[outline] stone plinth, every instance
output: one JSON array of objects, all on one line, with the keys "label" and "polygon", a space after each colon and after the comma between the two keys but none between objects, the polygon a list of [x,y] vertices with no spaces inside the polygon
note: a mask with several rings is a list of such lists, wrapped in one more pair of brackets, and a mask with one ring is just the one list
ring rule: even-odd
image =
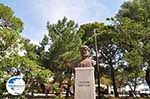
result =
[{"label": "stone plinth", "polygon": [[80,68],[75,68],[75,99],[95,99],[95,86],[94,71],[94,67],[78,67]]}]

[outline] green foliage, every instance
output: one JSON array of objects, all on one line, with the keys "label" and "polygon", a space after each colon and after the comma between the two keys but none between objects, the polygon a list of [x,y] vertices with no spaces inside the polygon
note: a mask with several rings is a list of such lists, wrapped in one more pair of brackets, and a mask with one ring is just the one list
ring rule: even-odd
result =
[{"label": "green foliage", "polygon": [[[82,25],[80,28],[80,30],[85,31],[81,33],[83,33],[82,41],[86,40],[86,44],[89,45],[96,53],[95,46],[95,35],[97,38],[97,42],[96,42],[98,46],[98,53],[100,56],[98,57],[100,62],[103,63],[103,64],[108,66],[108,68],[106,68],[100,67],[101,76],[103,72],[103,77],[101,79],[102,82],[100,83],[104,83],[108,85],[108,83],[110,84],[111,82],[108,81],[112,80],[112,84],[113,84],[114,88],[118,88],[114,86],[116,86],[116,81],[115,76],[116,78],[115,72],[117,71],[114,69],[118,67],[113,67],[120,61],[121,57],[118,58],[118,59],[115,57],[119,56],[121,50],[120,49],[116,44],[115,40],[116,34],[115,30],[114,32],[114,27],[110,25],[104,25],[103,23],[99,23],[95,22],[96,23],[86,24]],[[108,69],[109,70],[109,74],[106,73],[106,70],[104,69]],[[117,90],[115,90],[115,93],[117,93]],[[109,76],[107,78],[106,74],[107,75]],[[97,79],[100,79],[98,76]],[[95,33],[94,35],[94,31],[95,29]],[[97,70],[96,73],[98,73]],[[105,78],[104,76],[105,74]]]},{"label": "green foliage", "polygon": [[11,58],[9,57],[16,56],[14,55],[18,52],[19,48],[19,46],[21,35],[20,37],[20,32],[22,29],[23,25],[22,21],[18,18],[15,17],[13,12],[10,7],[5,6],[2,4],[0,4],[0,59],[1,67],[0,67],[1,69],[4,65],[5,67],[5,61],[9,59]]},{"label": "green foliage", "polygon": [[49,32],[47,38],[46,35],[41,43],[41,47],[45,47],[43,48],[44,50],[49,43],[47,42],[51,42],[50,48],[49,48],[47,52],[44,52],[48,54],[44,54],[44,59],[46,59],[45,65],[47,65],[47,69],[48,68],[55,73],[56,79],[59,83],[60,82],[64,79],[65,75],[65,72],[69,71],[67,70],[73,68],[73,64],[80,56],[79,52],[79,48],[81,44],[80,35],[81,34],[77,32],[77,24],[75,24],[75,22],[71,20],[68,21],[66,17],[62,18],[64,19],[58,21],[57,24],[52,24],[48,23],[47,26]]},{"label": "green foliage", "polygon": [[52,75],[52,73],[48,70],[44,69],[40,69],[36,71],[37,74],[35,76],[36,79],[40,80],[40,82],[48,84],[49,83],[49,79]]},{"label": "green foliage", "polygon": [[9,9],[9,7],[2,4],[0,4],[0,27],[4,29],[5,28],[10,28],[16,31],[17,32],[21,32],[23,28],[23,23],[20,19],[15,16],[13,11],[12,11],[10,7]]},{"label": "green foliage", "polygon": [[[22,31],[23,24],[21,20],[19,18],[15,17],[13,12],[10,7],[5,6],[2,4],[0,4],[0,84],[1,82],[0,87],[0,94],[1,94],[6,91],[5,84],[6,84],[6,80],[11,76],[9,75],[8,75],[6,71],[3,70],[9,67],[6,66],[12,66],[12,65],[17,63],[13,62],[12,61],[12,59],[16,58],[16,53],[17,53],[19,49],[20,37],[21,37],[20,34],[21,29]],[[11,64],[12,62],[14,64]],[[9,61],[10,59],[11,61]]]},{"label": "green foliage", "polygon": [[98,29],[96,30],[99,31],[104,30],[102,29],[106,27],[103,25],[105,24],[96,22],[94,23],[90,23],[81,25],[79,31],[81,33],[82,37],[81,36],[82,42],[83,44],[90,45],[95,44],[93,43],[94,41],[94,29]]},{"label": "green foliage", "polygon": [[142,53],[144,60],[145,61],[149,64],[150,64],[150,43],[146,44],[142,49],[143,55]]},{"label": "green foliage", "polygon": [[[0,93],[2,96],[3,92],[6,92],[6,88],[5,87],[7,79],[15,74],[11,71],[12,67],[18,69],[22,71],[20,72],[24,74],[24,79],[27,85],[31,86],[30,87],[26,87],[26,91],[32,89],[33,86],[31,85],[30,80],[34,78],[35,78],[44,83],[48,83],[48,79],[52,76],[52,73],[39,65],[41,64],[38,62],[39,58],[36,52],[36,48],[37,46],[31,43],[30,42],[30,41],[21,37],[20,32],[21,32],[23,28],[23,24],[21,20],[15,16],[13,11],[9,7],[5,6],[2,4],[0,4]],[[19,52],[24,52],[23,56],[19,54]],[[25,94],[21,96],[25,96],[26,93],[23,93]],[[14,96],[13,98],[15,98]],[[17,96],[16,98],[18,98]]]},{"label": "green foliage", "polygon": [[[6,90],[5,86],[6,80],[14,73],[10,72],[6,72],[6,70],[15,67],[20,69],[25,74],[24,79],[26,82],[26,91],[24,92],[29,92],[31,87],[34,91],[38,86],[34,83],[30,83],[31,80],[37,80],[42,83],[48,83],[48,77],[55,76],[56,83],[54,85],[54,91],[59,94],[55,99],[63,99],[60,93],[60,83],[65,79],[70,80],[74,68],[76,64],[80,59],[80,53],[79,49],[81,44],[85,44],[89,46],[95,51],[95,45],[94,37],[97,37],[98,50],[100,62],[104,64],[104,67],[100,67],[101,73],[101,83],[108,85],[112,84],[117,87],[126,85],[126,82],[135,83],[138,78],[144,76],[143,67],[150,66],[150,5],[150,0],[132,0],[124,3],[115,18],[107,18],[107,20],[114,22],[110,25],[106,25],[103,23],[99,23],[97,22],[93,23],[83,24],[79,27],[73,20],[69,20],[65,17],[61,20],[54,24],[47,23],[48,35],[45,35],[39,46],[30,43],[30,40],[22,38],[20,34],[23,29],[23,23],[20,19],[15,16],[13,11],[8,7],[0,3],[0,95]],[[21,56],[17,53],[21,52],[25,52],[23,56]],[[95,34],[93,33],[95,29]],[[49,70],[45,69],[48,68]],[[124,64],[127,63],[127,65]]]},{"label": "green foliage", "polygon": [[[35,84],[32,82],[30,81],[34,81],[34,80],[40,83],[48,84],[49,82],[49,78],[54,75],[52,73],[51,71],[46,69],[40,65],[39,58],[38,54],[36,52],[37,46],[29,42],[29,40],[24,39],[23,41],[23,45],[22,50],[23,50],[27,51],[25,52],[25,56],[23,56],[20,58],[20,62],[18,63],[22,63],[23,66],[21,67],[24,68],[25,77],[24,78],[26,82],[27,86],[28,85],[26,89],[27,92],[33,91],[36,92],[40,89],[38,85],[39,84]],[[32,86],[33,90],[30,90]]]},{"label": "green foliage", "polygon": [[123,19],[119,19],[119,24],[117,26],[117,33],[116,37],[117,36],[115,40],[116,40],[117,43],[118,41],[119,46],[120,46],[125,49],[125,50],[130,51],[134,48],[138,48],[141,47],[141,43],[140,43],[142,39],[143,35],[143,31],[142,33],[144,27],[140,24],[139,24],[132,20],[128,18],[121,18]]},{"label": "green foliage", "polygon": [[[150,58],[146,57],[150,55],[146,46],[149,46],[150,36],[149,26],[150,26],[149,22],[150,18],[149,9],[149,4],[150,4],[149,0],[132,0],[134,1],[129,1],[124,3],[116,16],[115,26],[116,27],[117,35],[116,41],[121,48],[123,48],[124,52],[124,58],[127,63],[127,66],[124,67],[122,72],[121,72],[123,79],[125,79],[126,82],[131,82],[134,86],[136,90],[137,81],[134,79],[137,79],[144,76],[144,72],[143,69],[145,65],[143,64],[147,63],[149,67],[149,59]],[[127,76],[123,76],[124,74],[125,73],[129,74]]]},{"label": "green foliage", "polygon": [[129,1],[124,3],[121,7],[121,8],[118,13],[117,16],[117,18],[127,17],[131,19],[137,21],[135,22],[139,22],[141,23],[145,26],[148,27],[150,26],[149,21],[150,23],[150,12],[149,8],[150,10],[149,4],[150,6],[150,1],[148,0],[132,0],[134,1]]},{"label": "green foliage", "polygon": [[[126,60],[130,66],[137,66],[141,65],[143,63],[143,59],[139,54],[138,49],[135,49],[125,55]],[[136,68],[137,67],[135,67],[135,68]]]},{"label": "green foliage", "polygon": [[[147,53],[147,47],[149,46],[150,42],[150,29],[149,31],[150,23],[149,25],[150,21],[150,8],[149,4],[150,6],[150,1],[148,0],[134,0],[131,2],[132,1],[126,2],[124,3],[118,13],[116,17],[118,18],[116,19],[128,18],[130,19],[129,23],[132,19],[132,22],[134,22],[134,24],[136,23],[137,24],[142,25],[142,28],[140,28],[136,25],[134,25],[132,24],[132,26],[136,27],[138,31],[140,30],[140,32],[136,32],[135,32],[134,36],[138,34],[139,33],[141,33],[141,39],[138,40],[141,42],[142,45],[143,43],[142,48],[143,53],[142,57],[144,58],[144,62],[147,64],[150,64],[149,60],[150,58],[146,57],[150,55],[148,51]],[[128,30],[133,30],[132,28],[130,25],[131,29]],[[135,27],[134,30],[136,30]]]},{"label": "green foliage", "polygon": [[58,94],[60,94],[60,90],[61,90],[59,86],[59,83],[55,82],[57,83],[54,83],[53,88],[54,86],[54,91]]},{"label": "green foliage", "polygon": [[133,50],[125,55],[125,58],[128,63],[128,67],[124,70],[129,73],[127,74],[129,75],[125,76],[129,78],[126,80],[130,81],[131,79],[131,81],[135,78],[143,77],[144,76],[144,72],[142,70],[143,66],[142,68],[143,61],[143,57],[140,56],[137,49]]}]

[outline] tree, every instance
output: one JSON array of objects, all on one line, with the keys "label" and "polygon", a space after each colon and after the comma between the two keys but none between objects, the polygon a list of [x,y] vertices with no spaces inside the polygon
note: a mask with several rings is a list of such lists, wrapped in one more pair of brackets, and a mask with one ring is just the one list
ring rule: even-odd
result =
[{"label": "tree", "polygon": [[46,55],[45,53],[44,59],[46,59],[45,66],[50,69],[54,73],[56,81],[60,83],[61,85],[61,83],[65,78],[69,78],[70,81],[71,79],[74,66],[74,63],[78,60],[79,60],[80,55],[79,52],[80,45],[81,47],[80,33],[77,32],[78,28],[74,21],[70,20],[68,21],[66,17],[62,18],[64,19],[58,21],[56,24],[52,24],[48,23],[47,26],[49,32],[47,37],[46,35],[41,43],[41,47],[45,47],[42,49],[44,50],[49,43],[50,41],[51,43],[50,47],[47,52],[45,50]]},{"label": "tree", "polygon": [[150,26],[149,21],[150,23],[150,10],[149,12],[150,6],[149,8],[150,1],[148,0],[143,0],[145,1],[141,0],[134,0],[125,2],[124,3],[121,7],[121,8],[118,13],[117,12],[116,18],[124,18],[126,17],[132,19],[130,20],[135,20],[135,21],[144,25],[144,27],[148,27]]},{"label": "tree", "polygon": [[[4,4],[0,4],[0,80],[0,94],[2,94],[1,97],[6,90],[5,85],[8,78],[15,75],[20,75],[21,73],[24,74],[24,79],[27,85],[30,85],[29,81],[33,77],[43,82],[47,82],[49,77],[53,75],[52,74],[49,70],[47,70],[43,67],[41,67],[38,61],[39,58],[37,54],[36,53],[36,46],[33,44],[29,42],[30,41],[21,37],[21,32],[23,28],[23,23],[20,19],[16,17],[11,9],[11,8],[8,7],[3,5]],[[11,70],[13,69],[17,70],[14,72]],[[29,88],[27,88],[26,86],[26,90],[29,90]],[[20,53],[21,51],[22,55]]]},{"label": "tree", "polygon": [[[104,74],[107,75],[111,75],[112,84],[114,89],[114,93],[117,98],[119,96],[117,90],[117,82],[116,84],[117,79],[118,79],[116,74],[118,69],[116,68],[118,68],[117,64],[119,63],[122,58],[122,56],[120,54],[122,50],[122,49],[117,46],[115,40],[116,34],[114,30],[114,28],[113,26],[105,25],[101,23],[99,23],[95,22],[97,23],[86,24],[82,25],[80,29],[81,30],[83,31],[83,35],[82,40],[84,41],[85,39],[86,44],[90,46],[95,50],[94,39],[95,34],[93,32],[94,29],[96,29],[97,38],[98,48],[98,52],[100,56],[99,57],[100,63],[103,63],[105,66],[105,68],[108,67]],[[100,73],[101,71],[101,77],[103,72],[103,70],[102,72],[103,68],[101,66]],[[106,73],[111,73],[109,74]],[[107,71],[109,72],[106,72]]]},{"label": "tree", "polygon": [[0,85],[1,93],[0,91],[1,95],[5,89],[5,82],[8,77],[9,76],[2,76],[5,75],[4,72],[4,68],[8,67],[7,66],[8,61],[6,61],[10,59],[10,57],[14,57],[18,51],[19,47],[20,39],[21,35],[20,37],[20,32],[21,32],[23,28],[23,24],[21,20],[15,16],[13,11],[9,7],[5,6],[2,4],[0,4],[0,65],[1,63],[0,68],[0,73],[1,71],[0,77],[2,80],[0,82],[1,87]]},{"label": "tree", "polygon": [[16,47],[19,41],[21,36],[20,37],[20,32],[21,32],[23,28],[23,24],[21,20],[19,18],[15,17],[13,12],[9,7],[5,6],[2,4],[0,4],[0,55],[1,59],[0,60],[2,60],[2,58],[6,57],[6,53],[10,52],[9,53],[9,54],[14,51],[11,51]]},{"label": "tree", "polygon": [[134,20],[134,22],[138,23],[144,26],[143,27],[142,29],[141,27],[141,34],[142,32],[141,38],[142,36],[141,40],[140,40],[143,45],[142,48],[143,51],[141,52],[143,52],[142,57],[145,59],[143,59],[146,64],[148,64],[149,67],[150,59],[149,61],[150,57],[149,59],[150,54],[149,49],[148,51],[150,44],[149,46],[150,42],[150,29],[149,31],[150,24],[150,9],[149,11],[150,7],[149,9],[150,1],[148,0],[134,0],[132,1],[126,2],[124,3],[116,16],[117,19],[126,18],[130,18],[128,19]]},{"label": "tree", "polygon": [[[126,44],[121,44],[129,47],[130,48],[126,49],[129,54],[127,56],[129,57],[132,54],[134,53],[136,58],[136,60],[131,59],[129,63],[131,63],[131,61],[137,62],[141,64],[142,66],[141,70],[142,72],[142,68],[146,66],[147,67],[149,67],[150,66],[150,62],[149,58],[150,54],[150,29],[149,31],[150,23],[149,25],[150,19],[150,12],[149,7],[150,1],[148,0],[131,0],[133,1],[126,2],[124,3],[116,16],[117,20],[119,20],[119,24],[120,22],[121,24],[122,20],[126,21],[128,25],[130,25],[131,28],[125,28],[129,30],[128,31],[124,32],[121,38],[119,39],[126,40],[123,38],[129,36],[128,37],[128,40],[130,36],[130,44],[127,40]],[[138,75],[139,77],[141,76],[139,75]],[[124,30],[126,29],[121,29]],[[130,30],[130,35],[129,33]],[[135,68],[137,69],[136,66]],[[125,22],[124,23],[125,24],[126,24]],[[122,32],[121,30],[120,32]],[[126,33],[126,36],[125,35]],[[136,64],[137,66],[137,63]]]}]

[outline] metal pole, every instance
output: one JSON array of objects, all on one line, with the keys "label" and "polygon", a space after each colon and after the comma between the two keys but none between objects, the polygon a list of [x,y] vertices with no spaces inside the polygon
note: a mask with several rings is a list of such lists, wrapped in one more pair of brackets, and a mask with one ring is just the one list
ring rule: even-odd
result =
[{"label": "metal pole", "polygon": [[99,64],[98,53],[97,40],[96,30],[94,28],[94,33],[95,37],[94,35],[95,39],[95,43],[96,57],[96,66],[97,72],[98,74],[97,73],[98,86],[98,99],[101,99],[100,86],[100,69]]}]

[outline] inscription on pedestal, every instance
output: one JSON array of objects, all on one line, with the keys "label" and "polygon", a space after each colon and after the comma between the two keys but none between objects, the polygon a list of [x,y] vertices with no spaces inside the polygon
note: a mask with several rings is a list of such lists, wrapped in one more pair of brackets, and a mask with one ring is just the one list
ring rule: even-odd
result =
[{"label": "inscription on pedestal", "polygon": [[79,82],[78,86],[81,87],[88,87],[89,86],[90,88],[90,82],[88,81],[79,81]]}]

